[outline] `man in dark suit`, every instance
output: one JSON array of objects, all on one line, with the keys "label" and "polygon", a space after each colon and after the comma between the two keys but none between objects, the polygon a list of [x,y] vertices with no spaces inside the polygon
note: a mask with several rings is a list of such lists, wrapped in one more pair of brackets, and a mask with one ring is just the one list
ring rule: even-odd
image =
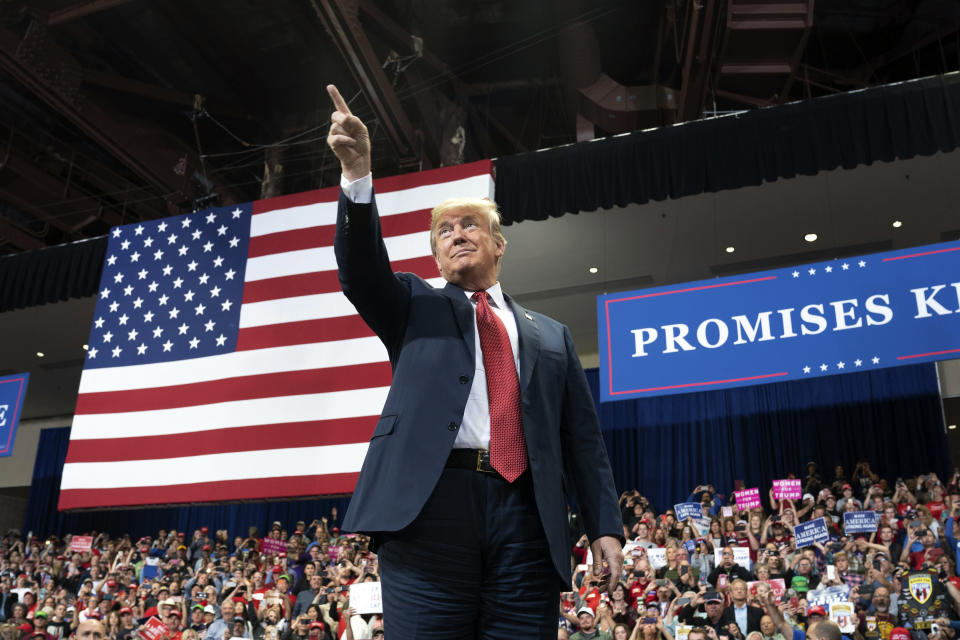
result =
[{"label": "man in dark suit", "polygon": [[746,637],[751,631],[760,631],[760,622],[764,614],[764,609],[747,604],[748,585],[743,579],[735,579],[730,585],[729,591],[730,603],[723,614],[730,620],[735,621],[740,629],[741,637]]},{"label": "man in dark suit", "polygon": [[521,307],[502,293],[497,279],[506,244],[494,203],[476,198],[443,202],[432,213],[431,246],[446,287],[436,290],[416,275],[391,272],[372,192],[369,134],[333,85],[327,87],[335,106],[328,143],[341,162],[342,175],[335,246],[342,289],[364,320],[385,343],[393,369],[393,384],[375,429],[343,528],[372,534],[378,549],[383,586],[384,622],[390,636],[402,638],[556,638],[559,591],[569,587],[570,561],[565,486],[576,498],[593,554],[596,575],[607,562],[613,587],[622,569],[620,515],[612,475],[589,390],[567,327]]}]

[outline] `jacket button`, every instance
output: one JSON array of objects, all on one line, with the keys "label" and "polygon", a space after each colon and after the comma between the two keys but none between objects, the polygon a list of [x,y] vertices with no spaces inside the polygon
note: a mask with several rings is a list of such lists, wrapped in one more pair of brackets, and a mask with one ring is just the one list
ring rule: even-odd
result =
[{"label": "jacket button", "polygon": [[448,430],[451,431],[456,431],[458,427],[457,423],[451,421],[448,425]]},{"label": "jacket button", "polygon": [[460,384],[467,384],[470,380],[470,378],[466,375],[460,375],[459,380]]}]

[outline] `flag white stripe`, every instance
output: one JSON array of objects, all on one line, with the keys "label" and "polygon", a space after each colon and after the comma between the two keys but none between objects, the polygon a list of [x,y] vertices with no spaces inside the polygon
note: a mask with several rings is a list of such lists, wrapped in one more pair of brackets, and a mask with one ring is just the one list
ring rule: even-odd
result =
[{"label": "flag white stripe", "polygon": [[374,387],[354,390],[242,400],[170,409],[102,414],[79,414],[74,416],[70,440],[141,437],[191,433],[217,429],[309,421],[328,420],[379,415],[390,387]]},{"label": "flag white stripe", "polygon": [[[333,246],[326,246],[317,248],[292,251],[248,258],[245,277],[246,282],[301,274],[337,270]],[[431,255],[428,230],[405,235],[388,237],[384,239],[388,254],[392,261],[403,260]]]},{"label": "flag white stripe", "polygon": [[[431,209],[445,199],[462,195],[469,194],[479,197],[493,197],[493,182],[491,176],[484,174],[463,179],[386,193],[376,195],[379,215],[385,217],[426,209]],[[334,225],[336,221],[337,201],[332,201],[279,209],[254,215],[251,224],[251,238],[284,231],[321,226]]]},{"label": "flag white stripe", "polygon": [[277,477],[298,477],[310,475],[359,472],[368,446],[367,442],[359,443],[269,450],[211,454],[167,459],[102,462],[68,463],[63,466],[61,489],[112,489],[125,487],[156,486]]},{"label": "flag white stripe", "polygon": [[377,337],[367,337],[311,344],[277,347],[235,352],[195,359],[112,368],[88,369],[82,372],[79,390],[80,394],[153,388],[218,380],[227,376],[234,377],[384,362],[388,360],[386,349]]}]

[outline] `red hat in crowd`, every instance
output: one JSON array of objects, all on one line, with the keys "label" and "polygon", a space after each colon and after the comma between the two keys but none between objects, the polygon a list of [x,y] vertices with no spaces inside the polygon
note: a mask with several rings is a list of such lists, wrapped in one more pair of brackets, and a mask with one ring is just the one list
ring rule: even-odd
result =
[{"label": "red hat in crowd", "polygon": [[322,622],[318,621],[314,621],[309,624],[309,629],[317,629],[321,631],[325,630],[325,626]]},{"label": "red hat in crowd", "polygon": [[182,616],[181,611],[177,608],[173,608],[168,612],[168,616],[175,616],[179,618]]},{"label": "red hat in crowd", "polygon": [[650,591],[645,598],[645,603],[657,602],[658,599],[655,591]]},{"label": "red hat in crowd", "polygon": [[906,628],[902,627],[896,627],[891,630],[890,636],[890,640],[911,640],[910,632]]},{"label": "red hat in crowd", "polygon": [[128,614],[132,614],[132,609],[129,607],[122,607],[119,612],[121,615]]},{"label": "red hat in crowd", "polygon": [[206,535],[207,534],[209,533],[209,529],[207,526],[203,526],[200,530],[202,534]]},{"label": "red hat in crowd", "polygon": [[89,618],[93,618],[98,620],[102,619],[102,614],[101,616],[100,612],[96,610],[90,613],[89,613],[87,617]]},{"label": "red hat in crowd", "polygon": [[819,615],[825,617],[827,614],[823,606],[817,605],[809,608],[807,614],[808,616],[813,615]]}]

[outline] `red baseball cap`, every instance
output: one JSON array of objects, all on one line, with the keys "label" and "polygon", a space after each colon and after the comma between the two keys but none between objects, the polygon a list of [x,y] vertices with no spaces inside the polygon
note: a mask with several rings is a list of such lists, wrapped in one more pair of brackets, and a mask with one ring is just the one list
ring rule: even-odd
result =
[{"label": "red baseball cap", "polygon": [[322,622],[318,621],[314,621],[309,624],[309,629],[317,629],[321,630],[321,631],[325,629],[325,625]]},{"label": "red baseball cap", "polygon": [[807,612],[807,616],[814,615],[819,615],[825,617],[827,614],[823,606],[816,605],[809,608]]},{"label": "red baseball cap", "polygon": [[911,640],[910,632],[906,628],[902,627],[896,627],[891,630],[890,636],[890,640]]}]

